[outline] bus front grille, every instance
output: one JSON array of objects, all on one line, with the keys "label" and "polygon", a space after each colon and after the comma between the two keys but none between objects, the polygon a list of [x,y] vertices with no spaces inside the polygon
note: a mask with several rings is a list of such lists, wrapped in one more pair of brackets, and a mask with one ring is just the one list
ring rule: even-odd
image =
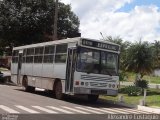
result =
[{"label": "bus front grille", "polygon": [[107,87],[107,83],[100,83],[94,82],[90,82],[90,86],[95,87]]},{"label": "bus front grille", "polygon": [[97,76],[85,75],[81,75],[81,79],[84,80],[88,80],[97,81],[110,82],[115,82],[114,79],[113,81],[111,77],[101,77]]}]

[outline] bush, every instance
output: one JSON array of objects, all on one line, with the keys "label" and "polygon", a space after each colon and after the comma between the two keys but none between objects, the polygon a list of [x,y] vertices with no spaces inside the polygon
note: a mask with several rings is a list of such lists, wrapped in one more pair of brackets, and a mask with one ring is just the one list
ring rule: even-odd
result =
[{"label": "bush", "polygon": [[128,93],[128,96],[137,96],[141,94],[141,88],[140,87],[132,86],[127,86],[127,88],[126,86],[124,91],[127,95]]},{"label": "bush", "polygon": [[141,88],[141,94],[145,93],[144,92],[144,89],[147,89],[148,87],[148,81],[146,80],[137,80],[135,83],[136,86]]},{"label": "bush", "polygon": [[136,86],[139,87],[143,89],[148,88],[148,81],[146,80],[137,80],[135,83]]}]

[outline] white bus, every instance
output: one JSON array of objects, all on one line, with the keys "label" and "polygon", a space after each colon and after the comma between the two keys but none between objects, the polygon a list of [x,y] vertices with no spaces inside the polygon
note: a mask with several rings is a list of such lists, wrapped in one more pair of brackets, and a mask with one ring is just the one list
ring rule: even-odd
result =
[{"label": "white bus", "polygon": [[25,90],[28,91],[33,92],[36,88],[40,88],[53,91],[57,99],[63,99],[64,94],[73,95],[88,95],[88,100],[92,101],[96,101],[100,94],[117,96],[118,92],[119,81],[118,70],[119,62],[120,46],[116,44],[108,42],[98,40],[94,40],[85,38],[81,38],[73,38],[61,40],[47,42],[29,45],[17,47],[13,48],[13,51],[11,67],[11,80],[18,85],[24,86]]}]

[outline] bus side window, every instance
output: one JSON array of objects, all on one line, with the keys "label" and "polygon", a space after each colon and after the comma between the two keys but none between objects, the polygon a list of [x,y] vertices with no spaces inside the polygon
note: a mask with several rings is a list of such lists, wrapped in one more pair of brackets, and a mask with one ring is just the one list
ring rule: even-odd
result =
[{"label": "bus side window", "polygon": [[55,59],[55,63],[66,63],[67,52],[67,48],[68,48],[67,44],[59,44],[61,45],[56,45],[56,50]]},{"label": "bus side window", "polygon": [[18,63],[18,53],[19,51],[18,50],[14,50],[12,56],[12,63]]},{"label": "bus side window", "polygon": [[34,48],[30,48],[28,49],[27,50],[26,55],[29,56],[30,55],[34,55]]},{"label": "bus side window", "polygon": [[34,59],[34,63],[42,63],[43,55],[44,47],[36,47],[35,50]]},{"label": "bus side window", "polygon": [[26,49],[26,63],[33,63],[33,58],[34,52],[34,48],[28,48],[30,49]]},{"label": "bus side window", "polygon": [[54,56],[54,52],[55,46],[53,45],[48,45],[50,46],[45,46],[44,55],[43,63],[53,63]]}]

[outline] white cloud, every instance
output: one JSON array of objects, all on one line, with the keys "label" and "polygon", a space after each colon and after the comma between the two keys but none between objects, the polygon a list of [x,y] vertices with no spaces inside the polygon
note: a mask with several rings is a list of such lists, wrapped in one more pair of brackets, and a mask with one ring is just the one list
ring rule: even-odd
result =
[{"label": "white cloud", "polygon": [[78,16],[83,17],[87,15],[88,17],[88,13],[100,12],[101,14],[105,12],[109,12],[114,11],[120,8],[126,4],[127,3],[129,3],[134,0],[61,0],[61,2],[63,2],[67,4],[71,4],[73,10]]},{"label": "white cloud", "polygon": [[80,29],[83,37],[95,38],[97,39],[101,38],[100,33],[101,32],[102,32],[104,36],[112,35],[113,36],[121,36],[123,39],[133,41],[142,38],[142,40],[154,41],[156,38],[156,40],[160,40],[160,12],[158,7],[154,5],[144,6],[135,6],[135,8],[129,12],[118,12],[117,10],[122,7],[126,4],[128,3],[128,4],[132,2],[132,0],[100,0],[60,0],[63,2],[67,3],[71,3],[73,11],[79,16],[81,22]]}]

